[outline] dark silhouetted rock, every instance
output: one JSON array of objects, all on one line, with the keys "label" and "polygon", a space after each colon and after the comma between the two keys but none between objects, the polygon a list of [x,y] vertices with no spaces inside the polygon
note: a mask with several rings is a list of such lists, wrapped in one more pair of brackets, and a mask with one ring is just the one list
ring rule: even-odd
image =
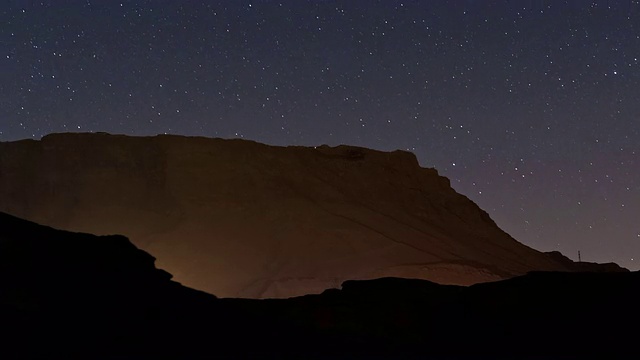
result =
[{"label": "dark silhouetted rock", "polygon": [[[192,310],[215,300],[215,296],[184,287],[172,281],[170,273],[154,268],[154,257],[138,249],[123,236],[97,236],[59,231],[0,213],[0,325],[3,335],[1,339],[0,354],[10,354],[21,357],[73,357],[83,355],[90,359],[97,355],[108,355],[145,353],[155,341],[172,341],[173,327],[182,325],[182,316],[191,317],[188,325],[194,324]],[[167,346],[167,350],[177,350]]]},{"label": "dark silhouetted rock", "polygon": [[640,320],[640,272],[598,273],[537,272],[503,281],[479,284],[468,287],[438,284],[423,280],[391,278],[345,282],[341,289],[329,289],[320,294],[288,299],[255,300],[245,299],[222,299],[184,287],[170,280],[170,275],[153,265],[153,257],[137,249],[122,236],[97,236],[59,231],[0,213],[0,358],[85,359],[212,359],[284,359],[568,359],[633,357],[637,350],[638,324]]},{"label": "dark silhouetted rock", "polygon": [[519,243],[497,227],[487,214],[466,197],[455,192],[445,177],[439,176],[436,170],[420,167],[414,155],[404,151],[384,152],[350,146],[276,147],[243,140],[229,140],[172,136],[138,137],[99,134],[58,134],[46,136],[40,141],[0,142],[0,210],[57,228],[103,235],[116,233],[127,234],[134,244],[157,257],[159,266],[171,272],[180,283],[225,297],[284,297],[314,293],[340,285],[344,280],[386,277],[420,278],[446,284],[465,285],[508,278],[534,270],[563,271],[582,270],[585,266],[544,254]]}]

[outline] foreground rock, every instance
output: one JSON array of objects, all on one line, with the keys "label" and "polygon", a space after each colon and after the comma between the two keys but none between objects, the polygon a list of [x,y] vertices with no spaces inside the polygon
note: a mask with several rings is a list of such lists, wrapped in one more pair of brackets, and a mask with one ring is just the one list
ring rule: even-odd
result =
[{"label": "foreground rock", "polygon": [[282,300],[217,299],[211,295],[186,288],[170,280],[170,275],[154,267],[152,257],[133,246],[122,236],[104,237],[64,232],[41,226],[0,213],[0,316],[3,335],[0,339],[0,358],[133,359],[175,358],[346,359],[418,358],[455,359],[502,358],[519,359],[616,358],[636,352],[638,330],[633,326],[640,322],[640,273],[535,273],[499,282],[480,284],[469,287],[439,285],[428,281],[388,278],[366,281],[347,281],[338,289],[327,290],[322,294]]},{"label": "foreground rock", "polygon": [[171,272],[180,283],[225,297],[286,297],[320,292],[350,279],[367,279],[390,276],[424,279],[444,284],[465,285],[508,278],[534,270],[571,271],[585,267],[555,256],[547,255],[520,244],[499,228],[476,204],[453,190],[448,181],[433,169],[421,168],[413,154],[401,151],[389,153],[354,147],[274,147],[248,141],[164,136],[141,138],[100,134],[58,134],[44,137],[41,141],[27,140],[0,144],[0,210],[57,228],[103,235],[118,233],[128,234],[135,245],[157,257],[159,266]]},{"label": "foreground rock", "polygon": [[175,327],[189,327],[194,325],[194,311],[208,307],[215,300],[214,296],[184,287],[170,280],[171,274],[155,268],[153,257],[138,249],[122,236],[97,236],[59,231],[0,213],[0,317],[3,336],[0,340],[0,358],[58,358],[77,357],[94,358],[98,355],[135,354],[147,354],[157,341],[172,341],[175,334]]}]

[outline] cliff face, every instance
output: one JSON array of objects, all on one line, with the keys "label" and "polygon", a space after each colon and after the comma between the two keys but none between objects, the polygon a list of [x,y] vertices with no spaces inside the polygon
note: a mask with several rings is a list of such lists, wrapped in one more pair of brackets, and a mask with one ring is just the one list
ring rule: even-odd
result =
[{"label": "cliff face", "polygon": [[0,144],[0,210],[44,224],[70,230],[103,234],[127,234],[133,243],[157,257],[159,267],[166,269],[181,283],[225,297],[285,297],[317,292],[336,286],[348,279],[367,279],[388,276],[419,278],[443,283],[464,285],[510,277],[534,270],[572,270],[573,264],[524,246],[499,229],[488,215],[467,198],[455,192],[446,178],[439,176],[436,170],[421,168],[413,154],[401,151],[389,153],[354,147],[275,147],[248,141],[164,136],[142,138],[99,134],[58,134],[44,137],[41,141],[20,141]]}]

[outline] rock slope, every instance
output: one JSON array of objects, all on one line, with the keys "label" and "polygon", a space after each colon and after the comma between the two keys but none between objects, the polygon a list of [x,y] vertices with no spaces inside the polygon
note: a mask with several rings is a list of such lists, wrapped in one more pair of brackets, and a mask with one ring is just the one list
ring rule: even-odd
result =
[{"label": "rock slope", "polygon": [[160,267],[169,270],[180,283],[225,297],[286,297],[318,292],[336,286],[349,279],[368,279],[388,276],[424,279],[446,284],[464,285],[508,278],[535,270],[575,270],[574,263],[536,251],[516,241],[498,227],[484,211],[466,197],[455,192],[445,177],[439,176],[436,170],[420,167],[414,155],[405,151],[384,152],[348,146],[328,147],[275,147],[248,141],[172,136],[128,137],[100,134],[54,134],[37,141],[30,140],[0,143],[0,210],[57,228],[99,234],[127,234],[133,243],[156,257]]}]

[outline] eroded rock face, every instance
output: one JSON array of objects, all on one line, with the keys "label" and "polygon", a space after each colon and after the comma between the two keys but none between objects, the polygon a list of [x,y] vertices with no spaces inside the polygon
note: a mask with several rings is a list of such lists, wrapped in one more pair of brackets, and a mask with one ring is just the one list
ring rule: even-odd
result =
[{"label": "eroded rock face", "polygon": [[320,292],[350,279],[368,279],[389,276],[425,279],[447,284],[464,285],[507,278],[534,270],[572,270],[574,265],[520,244],[497,227],[487,214],[466,197],[455,192],[446,178],[439,176],[436,170],[421,168],[413,154],[401,151],[383,152],[349,146],[275,147],[248,141],[170,136],[132,137],[103,134],[58,134],[46,136],[40,141],[27,140],[0,144],[0,210],[57,228],[99,234],[126,234],[135,245],[155,256],[159,267],[168,270],[180,283],[224,297],[285,297]]}]

